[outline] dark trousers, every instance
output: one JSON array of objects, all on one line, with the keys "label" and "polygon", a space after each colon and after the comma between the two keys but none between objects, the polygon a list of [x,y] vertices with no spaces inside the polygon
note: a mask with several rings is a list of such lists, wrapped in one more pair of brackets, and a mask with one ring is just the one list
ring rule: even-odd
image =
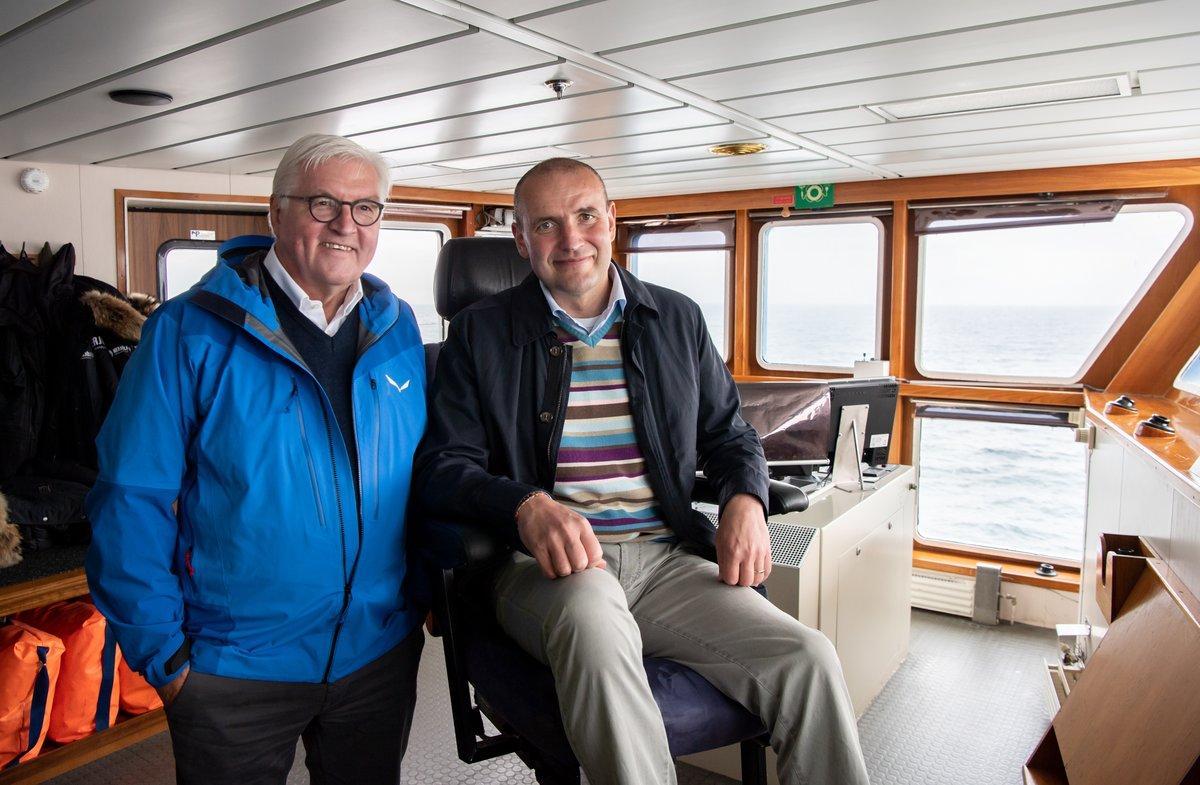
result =
[{"label": "dark trousers", "polygon": [[416,699],[416,678],[424,636],[420,625],[405,640],[387,654],[338,681],[327,684],[303,684],[237,679],[191,672],[178,695],[166,711],[175,757],[178,785],[283,785],[292,766],[297,739],[302,738],[306,752],[305,762],[312,785],[396,785],[400,782],[401,761],[407,745]]}]

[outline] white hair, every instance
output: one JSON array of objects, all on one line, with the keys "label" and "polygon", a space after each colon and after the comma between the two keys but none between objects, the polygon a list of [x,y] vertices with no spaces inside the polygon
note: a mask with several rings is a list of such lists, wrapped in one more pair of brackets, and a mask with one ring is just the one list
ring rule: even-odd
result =
[{"label": "white hair", "polygon": [[378,180],[378,197],[381,202],[386,202],[390,188],[391,177],[387,161],[378,153],[368,149],[345,137],[322,134],[310,134],[298,139],[288,148],[274,173],[272,192],[277,195],[292,193],[303,173],[332,159],[355,160],[375,169]]}]

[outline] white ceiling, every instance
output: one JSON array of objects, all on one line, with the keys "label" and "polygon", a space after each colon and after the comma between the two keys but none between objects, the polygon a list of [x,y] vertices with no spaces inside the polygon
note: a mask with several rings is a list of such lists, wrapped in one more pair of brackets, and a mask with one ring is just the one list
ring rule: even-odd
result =
[{"label": "white ceiling", "polygon": [[[417,186],[509,191],[529,164],[556,151],[588,161],[601,171],[615,197],[1119,161],[1200,156],[1200,1],[1148,0],[1102,3],[1073,0],[756,0],[598,0],[557,3],[546,0],[318,0],[207,0],[6,0],[0,4],[0,157],[242,174],[271,172],[291,140],[310,132],[347,134],[391,159],[397,183]],[[890,122],[867,105],[1113,75],[1129,75],[1138,87],[1131,96]],[[176,100],[164,108],[114,104],[106,94],[122,87],[170,92]],[[762,141],[769,149],[757,156],[728,159],[707,152],[713,143]],[[554,76],[575,82],[560,101],[543,83]]]}]

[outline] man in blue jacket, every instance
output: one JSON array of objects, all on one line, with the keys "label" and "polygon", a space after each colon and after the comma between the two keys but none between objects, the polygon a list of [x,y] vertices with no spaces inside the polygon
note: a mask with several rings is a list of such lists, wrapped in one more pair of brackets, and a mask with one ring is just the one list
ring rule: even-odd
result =
[{"label": "man in blue jacket", "polygon": [[303,738],[312,782],[397,783],[411,720],[425,614],[407,598],[405,534],[412,456],[426,424],[424,355],[413,311],[376,278],[362,273],[373,258],[389,183],[387,164],[379,155],[339,137],[313,135],[292,144],[275,173],[269,216],[275,237],[273,247],[211,270],[196,286],[162,306],[148,321],[98,441],[101,474],[87,501],[94,536],[86,567],[93,599],[108,619],[131,667],[144,674],[164,698],[180,783],[284,783],[299,739]]}]

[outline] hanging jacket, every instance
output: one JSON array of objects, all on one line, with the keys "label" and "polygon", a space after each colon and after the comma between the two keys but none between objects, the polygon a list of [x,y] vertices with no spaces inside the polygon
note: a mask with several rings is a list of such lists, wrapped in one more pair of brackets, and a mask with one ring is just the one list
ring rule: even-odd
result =
[{"label": "hanging jacket", "polygon": [[317,683],[341,678],[389,651],[420,623],[424,612],[405,598],[405,534],[412,456],[425,427],[424,352],[413,312],[378,279],[366,274],[352,393],[361,490],[356,490],[347,451],[327,397],[284,334],[263,281],[262,251],[235,265],[219,264],[192,289],[162,305],[148,320],[99,437],[100,476],[87,500],[94,535],[86,567],[95,602],[106,615],[131,666],[158,687],[176,675],[166,664],[177,652],[188,652],[193,670],[229,677]]}]

